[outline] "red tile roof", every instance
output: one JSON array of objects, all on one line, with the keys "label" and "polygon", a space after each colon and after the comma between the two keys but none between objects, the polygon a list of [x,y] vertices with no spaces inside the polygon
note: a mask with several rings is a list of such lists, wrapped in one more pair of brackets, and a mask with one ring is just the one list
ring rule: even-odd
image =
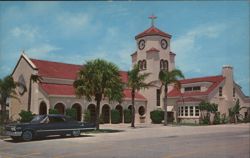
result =
[{"label": "red tile roof", "polygon": [[[131,89],[125,89],[123,92],[125,98],[132,98],[131,93]],[[135,92],[135,98],[138,99],[142,100],[146,100],[146,98],[144,96],[137,92]]]},{"label": "red tile roof", "polygon": [[75,80],[77,75],[77,72],[81,69],[82,65],[78,65],[62,63],[58,62],[47,61],[34,59],[31,59],[31,61],[35,64],[38,69],[38,74],[44,77],[56,78],[65,79],[70,79]]},{"label": "red tile roof", "polygon": [[[69,64],[65,63],[55,62],[51,61],[39,60],[35,59],[31,59],[31,60],[35,65],[38,69],[38,74],[43,77],[57,78],[64,79],[68,79],[75,80],[77,76],[77,72],[82,68],[82,65]],[[120,75],[124,83],[127,83],[128,79],[128,75],[127,72],[124,71],[120,71]]]},{"label": "red tile roof", "polygon": [[168,97],[178,97],[180,96],[185,97],[192,96],[203,95],[207,95],[213,90],[223,81],[224,81],[225,77],[221,76],[211,76],[207,77],[195,78],[180,80],[181,84],[187,84],[201,82],[211,82],[212,84],[206,91],[202,92],[198,91],[194,91],[181,93],[178,89],[174,88],[173,90],[168,93]]},{"label": "red tile roof", "polygon": [[201,99],[192,97],[189,97],[185,98],[181,98],[176,101],[178,102],[200,102],[204,100]]},{"label": "red tile roof", "polygon": [[[46,83],[39,83],[40,89],[41,87],[44,91],[45,92],[49,95],[53,95],[70,96],[75,96],[75,90],[73,86],[74,85],[66,84],[62,84]],[[131,98],[131,90],[127,89],[126,88],[123,92],[124,96],[124,98]],[[146,100],[145,97],[140,94],[136,92],[135,95],[135,99],[144,100]]]},{"label": "red tile roof", "polygon": [[146,51],[147,53],[152,52],[159,52],[159,50],[153,47]]},{"label": "red tile roof", "polygon": [[39,83],[39,86],[49,95],[60,95],[75,96],[75,91],[73,85],[61,84],[44,83],[43,83]]},{"label": "red tile roof", "polygon": [[170,36],[169,34],[164,32],[153,26],[150,27],[150,28],[141,33],[136,36],[135,35],[135,39],[136,39],[146,36],[150,36],[157,35],[169,38],[171,38],[171,34]]}]

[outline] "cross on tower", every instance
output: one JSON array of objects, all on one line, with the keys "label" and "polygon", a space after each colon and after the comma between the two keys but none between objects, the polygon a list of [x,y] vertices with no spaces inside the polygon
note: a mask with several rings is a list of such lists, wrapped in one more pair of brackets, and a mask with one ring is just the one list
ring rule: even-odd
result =
[{"label": "cross on tower", "polygon": [[152,15],[147,18],[151,19],[151,25],[154,26],[154,21],[157,17],[152,14]]}]

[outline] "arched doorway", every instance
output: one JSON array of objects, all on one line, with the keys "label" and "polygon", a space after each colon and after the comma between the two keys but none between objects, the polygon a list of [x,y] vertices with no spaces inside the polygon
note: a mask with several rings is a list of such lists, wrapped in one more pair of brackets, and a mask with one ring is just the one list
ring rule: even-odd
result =
[{"label": "arched doorway", "polygon": [[117,105],[115,109],[119,111],[120,117],[120,123],[122,123],[123,115],[123,109],[121,105]]},{"label": "arched doorway", "polygon": [[41,102],[40,104],[39,111],[39,115],[43,115],[47,114],[47,107],[45,102]]},{"label": "arched doorway", "polygon": [[54,109],[58,109],[56,110],[60,113],[58,114],[63,114],[64,116],[65,111],[65,107],[63,103],[57,103],[54,107]]},{"label": "arched doorway", "polygon": [[90,115],[90,122],[95,123],[96,117],[96,109],[94,104],[90,104],[87,109],[88,111],[89,109]]},{"label": "arched doorway", "polygon": [[103,123],[110,123],[110,109],[109,105],[105,104],[102,108],[102,113]]},{"label": "arched doorway", "polygon": [[132,113],[132,105],[129,105],[128,108]]},{"label": "arched doorway", "polygon": [[82,109],[80,104],[76,103],[72,105],[72,109],[73,107],[76,111],[76,116],[75,120],[80,121],[81,121]]}]

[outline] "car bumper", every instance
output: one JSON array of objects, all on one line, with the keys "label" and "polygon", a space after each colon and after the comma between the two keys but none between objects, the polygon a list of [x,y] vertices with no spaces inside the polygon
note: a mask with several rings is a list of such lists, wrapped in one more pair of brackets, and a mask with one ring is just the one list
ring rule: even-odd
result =
[{"label": "car bumper", "polygon": [[21,130],[20,132],[15,131],[17,132],[10,131],[6,131],[5,134],[5,135],[10,136],[21,136],[22,134]]}]

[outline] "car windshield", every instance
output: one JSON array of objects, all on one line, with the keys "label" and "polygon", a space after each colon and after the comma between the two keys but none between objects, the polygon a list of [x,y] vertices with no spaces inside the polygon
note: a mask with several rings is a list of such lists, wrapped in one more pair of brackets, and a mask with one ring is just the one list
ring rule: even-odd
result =
[{"label": "car windshield", "polygon": [[42,121],[45,117],[45,115],[36,115],[36,117],[35,115],[31,121],[31,123],[38,123]]}]

